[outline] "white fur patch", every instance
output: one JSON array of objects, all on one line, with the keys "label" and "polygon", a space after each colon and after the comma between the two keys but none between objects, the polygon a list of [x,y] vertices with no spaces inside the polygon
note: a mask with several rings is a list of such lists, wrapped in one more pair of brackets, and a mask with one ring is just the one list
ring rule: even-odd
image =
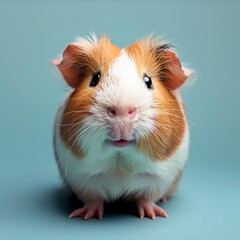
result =
[{"label": "white fur patch", "polygon": [[[91,109],[93,116],[89,117],[86,122],[92,125],[98,123],[102,122],[118,126],[130,124],[128,121],[120,119],[119,118],[115,119],[109,118],[106,111],[108,107],[117,107],[121,108],[132,107],[137,109],[137,113],[136,120],[134,123],[134,138],[145,137],[153,128],[153,118],[156,114],[153,107],[155,103],[154,102],[151,90],[147,89],[144,82],[142,78],[144,76],[139,76],[137,70],[135,63],[123,49],[121,55],[113,62],[109,68],[108,73],[106,77],[102,79],[102,89],[96,93],[95,99],[96,104]],[[99,118],[101,121],[99,122]]]}]

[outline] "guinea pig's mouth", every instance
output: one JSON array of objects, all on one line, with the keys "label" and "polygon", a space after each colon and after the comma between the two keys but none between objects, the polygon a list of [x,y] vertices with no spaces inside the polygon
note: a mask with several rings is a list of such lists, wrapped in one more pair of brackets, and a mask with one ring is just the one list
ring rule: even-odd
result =
[{"label": "guinea pig's mouth", "polygon": [[132,142],[132,140],[127,140],[121,139],[119,140],[108,140],[109,143],[116,147],[123,148],[121,147],[125,147],[131,144]]}]

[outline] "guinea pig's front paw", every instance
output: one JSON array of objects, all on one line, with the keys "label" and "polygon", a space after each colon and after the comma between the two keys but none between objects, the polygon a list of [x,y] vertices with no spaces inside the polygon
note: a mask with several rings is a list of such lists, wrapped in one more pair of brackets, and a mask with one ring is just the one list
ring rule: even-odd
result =
[{"label": "guinea pig's front paw", "polygon": [[86,203],[82,208],[81,208],[74,210],[69,216],[69,218],[71,218],[81,217],[85,220],[92,219],[90,218],[96,217],[101,220],[103,216],[104,208],[104,201],[100,200],[97,200]]},{"label": "guinea pig's front paw", "polygon": [[155,219],[156,216],[158,216],[166,218],[168,217],[167,213],[164,210],[151,200],[149,199],[145,199],[141,198],[137,200],[137,206],[139,215],[141,219],[145,216],[152,219]]}]

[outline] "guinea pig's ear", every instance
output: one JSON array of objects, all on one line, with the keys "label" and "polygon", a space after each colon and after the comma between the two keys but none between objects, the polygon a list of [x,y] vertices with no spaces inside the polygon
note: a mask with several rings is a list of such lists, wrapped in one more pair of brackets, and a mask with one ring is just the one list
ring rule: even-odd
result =
[{"label": "guinea pig's ear", "polygon": [[79,46],[75,44],[71,44],[66,47],[66,48],[63,53],[63,58],[59,58],[52,60],[52,64],[56,66],[60,71],[62,75],[65,80],[71,87],[76,88],[79,82],[80,75],[82,62],[83,62],[86,57],[86,56],[80,46]]},{"label": "guinea pig's ear", "polygon": [[165,47],[162,51],[164,61],[163,68],[161,71],[160,76],[163,83],[170,91],[173,91],[181,86],[186,80],[189,77],[193,74],[193,71],[187,68],[183,67],[182,66],[178,57],[177,56],[175,52],[170,49],[166,48]]}]

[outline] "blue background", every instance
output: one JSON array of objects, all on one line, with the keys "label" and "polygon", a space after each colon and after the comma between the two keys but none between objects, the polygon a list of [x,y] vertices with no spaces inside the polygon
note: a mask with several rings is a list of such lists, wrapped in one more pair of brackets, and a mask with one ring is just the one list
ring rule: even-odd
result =
[{"label": "blue background", "polygon": [[[240,1],[89,1],[0,1],[0,195],[0,239],[131,239],[240,239],[240,155],[239,151],[240,119],[240,81],[239,76],[240,60]],[[61,183],[55,163],[52,148],[52,131],[54,116],[58,106],[68,90],[65,84],[53,73],[54,69],[50,65],[50,60],[54,58],[77,36],[88,35],[92,30],[99,34],[105,31],[115,44],[124,47],[152,32],[158,35],[165,34],[177,47],[180,57],[192,66],[196,70],[197,81],[183,90],[182,94],[185,100],[191,128],[191,144],[189,161],[178,191],[172,199],[162,205],[169,215],[168,219],[158,218],[154,221],[147,219],[140,220],[129,211],[108,211],[102,221],[96,220],[67,219],[68,215],[77,205],[61,187]]]}]

